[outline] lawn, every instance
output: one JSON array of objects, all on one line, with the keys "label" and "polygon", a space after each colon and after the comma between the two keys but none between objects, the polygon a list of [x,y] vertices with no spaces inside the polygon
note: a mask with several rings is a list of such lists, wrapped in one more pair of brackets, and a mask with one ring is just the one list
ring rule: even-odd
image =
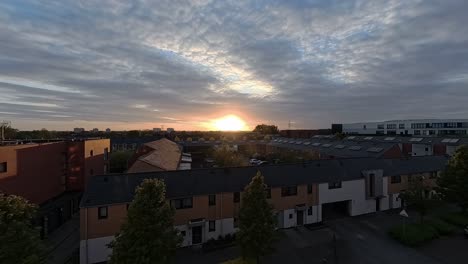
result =
[{"label": "lawn", "polygon": [[468,224],[468,214],[456,213],[450,213],[446,214],[440,215],[440,218],[447,222],[456,226],[463,227],[467,226]]}]

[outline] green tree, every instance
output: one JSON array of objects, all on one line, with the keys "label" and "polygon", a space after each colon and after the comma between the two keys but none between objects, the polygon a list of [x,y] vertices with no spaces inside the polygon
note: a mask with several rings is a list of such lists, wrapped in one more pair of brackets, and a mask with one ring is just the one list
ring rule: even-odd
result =
[{"label": "green tree", "polygon": [[121,231],[111,243],[109,246],[113,251],[110,260],[110,264],[124,264],[137,263],[141,264],[150,263],[168,263],[175,253],[176,248],[181,242],[181,238],[173,225],[174,208],[172,208],[166,200],[165,189],[165,185],[163,181],[156,179],[145,179],[139,187],[137,187],[135,196],[133,201],[129,207],[126,220],[122,226]]},{"label": "green tree", "polygon": [[278,127],[275,125],[259,124],[261,125],[257,125],[253,131],[253,132],[257,132],[263,134],[278,134],[279,132]]},{"label": "green tree", "polygon": [[213,151],[213,157],[216,165],[220,167],[246,166],[247,164],[247,158],[246,158],[242,155],[241,154],[230,149],[228,145],[223,144]]},{"label": "green tree", "polygon": [[3,135],[5,139],[16,139],[17,134],[19,130],[17,129],[15,129],[10,126],[5,126],[1,128],[3,130],[1,131],[0,132],[0,139],[2,139],[1,136],[2,136],[1,134],[3,131]]},{"label": "green tree", "polygon": [[417,175],[412,175],[414,176],[409,176],[409,184],[408,189],[401,193],[401,197],[406,203],[417,211],[420,217],[420,222],[422,223],[424,222],[424,218],[427,214],[430,209],[434,206],[434,200],[426,196],[432,188],[425,183],[425,177]]},{"label": "green tree", "polygon": [[127,170],[128,168],[128,161],[132,156],[134,152],[132,151],[113,151],[110,156],[110,172],[113,173],[121,173]]},{"label": "green tree", "polygon": [[32,221],[36,214],[37,207],[30,203],[25,199],[19,196],[11,195],[0,193],[0,242],[0,263],[34,264],[45,262],[44,247],[40,239],[38,230],[32,226]]},{"label": "green tree", "polygon": [[257,172],[256,176],[253,177],[249,185],[244,189],[239,217],[239,232],[235,235],[241,248],[242,256],[245,259],[251,259],[259,262],[259,258],[271,252],[275,234],[275,220],[272,206],[267,202],[266,186],[264,182],[264,179],[260,172]]},{"label": "green tree", "polygon": [[447,166],[445,170],[437,180],[437,184],[438,186],[437,190],[441,195],[442,199],[448,202],[457,204],[461,209],[463,213],[468,213],[468,146],[463,146],[457,150],[454,155],[449,161]]}]

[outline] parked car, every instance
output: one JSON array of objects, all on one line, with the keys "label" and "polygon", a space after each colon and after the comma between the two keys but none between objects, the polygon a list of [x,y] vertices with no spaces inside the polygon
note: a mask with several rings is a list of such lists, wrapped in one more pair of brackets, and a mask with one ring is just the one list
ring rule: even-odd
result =
[{"label": "parked car", "polygon": [[251,165],[255,165],[259,162],[261,161],[257,159],[250,159],[250,161],[249,161]]},{"label": "parked car", "polygon": [[268,161],[260,161],[255,165],[259,166],[263,165],[267,165],[268,163]]},{"label": "parked car", "polygon": [[465,238],[467,238],[468,240],[468,224],[466,227],[465,225],[464,232]]}]

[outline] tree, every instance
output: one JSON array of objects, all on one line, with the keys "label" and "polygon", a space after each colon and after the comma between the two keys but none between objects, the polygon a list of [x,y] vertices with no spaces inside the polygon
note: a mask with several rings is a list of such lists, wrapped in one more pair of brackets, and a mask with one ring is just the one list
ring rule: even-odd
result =
[{"label": "tree", "polygon": [[276,125],[272,125],[260,124],[261,125],[257,125],[253,131],[253,132],[257,132],[263,134],[278,134],[279,132],[278,128]]},{"label": "tree", "polygon": [[234,151],[230,149],[228,145],[222,144],[213,152],[213,157],[216,165],[220,167],[246,166],[247,164],[247,159],[237,152]]},{"label": "tree", "polygon": [[0,242],[0,263],[9,263],[28,264],[45,263],[44,247],[41,242],[39,233],[37,229],[32,226],[32,221],[36,214],[37,207],[30,203],[25,199],[19,196],[11,195],[0,193]]},{"label": "tree", "polygon": [[468,213],[468,146],[463,146],[456,151],[454,155],[449,161],[447,166],[445,170],[437,180],[437,184],[438,186],[437,190],[440,194],[443,200],[448,202],[457,204],[461,209],[463,213]]},{"label": "tree", "polygon": [[417,175],[413,175],[408,178],[409,184],[408,189],[401,193],[401,197],[408,205],[413,207],[418,213],[420,217],[420,222],[422,223],[424,222],[424,218],[429,210],[434,204],[434,200],[426,196],[430,192],[431,188],[425,184],[425,177]]},{"label": "tree", "polygon": [[145,179],[142,183],[136,190],[135,198],[129,207],[126,220],[122,226],[121,231],[111,243],[109,246],[113,251],[110,260],[110,264],[149,263],[168,263],[174,254],[177,247],[181,242],[181,238],[173,225],[174,208],[172,208],[166,200],[165,189],[165,185],[163,181],[156,179]]},{"label": "tree", "polygon": [[110,172],[113,173],[122,173],[128,169],[128,161],[132,156],[134,152],[132,151],[112,151],[110,157]]},{"label": "tree", "polygon": [[257,172],[256,176],[253,177],[249,185],[244,189],[239,217],[239,232],[235,235],[241,248],[242,256],[245,259],[254,259],[259,263],[259,257],[268,254],[272,249],[272,244],[274,240],[275,220],[272,206],[267,202],[266,186],[264,182],[264,179],[260,172]]}]

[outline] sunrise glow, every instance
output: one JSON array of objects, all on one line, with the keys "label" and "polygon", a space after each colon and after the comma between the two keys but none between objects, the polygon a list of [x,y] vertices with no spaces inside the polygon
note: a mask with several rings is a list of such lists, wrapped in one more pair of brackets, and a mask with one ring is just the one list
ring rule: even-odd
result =
[{"label": "sunrise glow", "polygon": [[238,131],[245,130],[247,129],[246,124],[242,119],[234,115],[228,115],[213,121],[212,124],[213,129],[220,131]]}]

